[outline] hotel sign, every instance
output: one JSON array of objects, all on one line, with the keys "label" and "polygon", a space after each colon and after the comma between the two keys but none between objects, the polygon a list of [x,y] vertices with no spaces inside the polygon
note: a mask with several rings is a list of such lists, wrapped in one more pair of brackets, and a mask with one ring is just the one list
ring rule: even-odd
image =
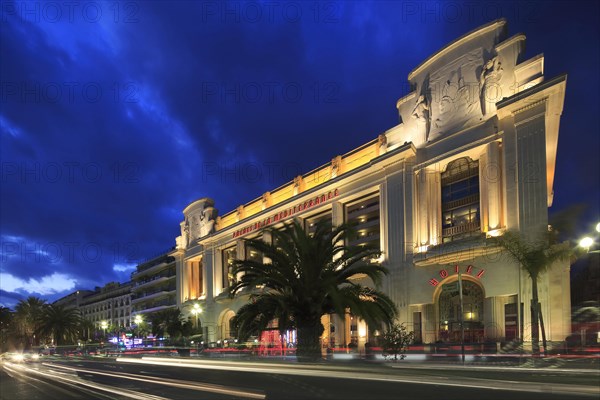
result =
[{"label": "hotel sign", "polygon": [[[467,265],[464,269],[460,274],[473,276],[479,279],[484,275],[485,271],[484,269],[476,268],[471,265]],[[460,268],[458,264],[451,268],[447,269],[443,269],[439,271],[439,276],[441,280],[445,279],[452,274],[459,274]],[[432,286],[436,286],[441,282],[436,278],[432,278],[427,282]]]},{"label": "hotel sign", "polygon": [[261,229],[273,223],[279,222],[289,218],[297,214],[325,203],[339,196],[339,188],[320,195],[319,195],[281,211],[261,220],[233,232],[233,239]]}]

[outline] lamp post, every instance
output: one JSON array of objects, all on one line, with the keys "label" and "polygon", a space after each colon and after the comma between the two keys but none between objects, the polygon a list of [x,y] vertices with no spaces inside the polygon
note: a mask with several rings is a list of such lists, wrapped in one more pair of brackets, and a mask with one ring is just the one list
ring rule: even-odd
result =
[{"label": "lamp post", "polygon": [[[134,322],[136,326],[136,334],[141,336],[140,333],[140,326],[143,322],[143,318],[141,314],[137,314],[134,319]],[[143,345],[143,339],[142,341],[142,347]],[[133,346],[135,347],[135,343]],[[135,335],[134,338],[135,340]]]},{"label": "lamp post", "polygon": [[198,328],[198,316],[201,312],[202,314],[202,309],[198,303],[195,303],[191,311],[192,313],[195,317],[195,328]]},{"label": "lamp post", "polygon": [[100,325],[103,330],[104,334],[104,338],[105,340],[107,339],[106,336],[106,330],[108,326],[108,325],[107,321],[102,321]]}]

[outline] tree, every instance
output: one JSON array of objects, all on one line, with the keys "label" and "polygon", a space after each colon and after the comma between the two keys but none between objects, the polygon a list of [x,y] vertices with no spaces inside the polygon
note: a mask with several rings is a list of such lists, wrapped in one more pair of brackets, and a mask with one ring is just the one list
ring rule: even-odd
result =
[{"label": "tree", "polygon": [[180,310],[176,308],[172,308],[170,309],[162,310],[155,313],[150,316],[153,335],[163,337],[167,335],[171,338],[172,343],[180,342],[183,338],[189,336],[192,329],[192,322],[188,320],[186,321]]},{"label": "tree", "polygon": [[414,332],[407,332],[407,328],[401,324],[394,324],[381,336],[382,350],[382,354],[385,359],[392,359],[395,363],[400,355],[401,360],[405,358],[405,353],[409,344],[411,344],[414,338]]},{"label": "tree", "polygon": [[13,314],[9,308],[0,305],[0,352],[6,352],[8,347],[8,342],[10,335],[10,329],[12,325],[13,318]]},{"label": "tree", "polygon": [[40,318],[44,310],[47,305],[45,300],[32,296],[31,296],[24,300],[20,300],[15,307],[14,324],[15,333],[25,342],[24,347],[28,348],[34,345],[39,345],[40,338],[35,336],[37,331],[38,331]]},{"label": "tree", "polygon": [[83,340],[87,342],[92,340],[92,339],[95,335],[96,330],[96,326],[93,321],[89,320],[91,319],[81,318],[79,324],[79,335]]},{"label": "tree", "polygon": [[[285,225],[282,230],[267,229],[272,239],[271,243],[256,239],[245,240],[247,245],[263,254],[269,261],[265,263],[249,259],[234,261],[233,275],[242,277],[231,288],[231,297],[247,288],[253,291],[249,304],[243,305],[231,322],[242,339],[265,330],[273,321],[277,321],[279,332],[297,328],[297,356],[300,361],[312,361],[321,358],[320,338],[324,330],[320,320],[324,314],[335,313],[344,318],[348,311],[363,319],[371,326],[392,323],[397,311],[393,301],[383,293],[375,289],[361,285],[358,281],[359,277],[369,278],[377,286],[388,270],[373,260],[381,255],[380,251],[366,246],[350,246],[345,243],[356,235],[349,225],[345,224],[333,229],[329,223],[322,221],[316,224],[316,231],[311,235],[305,231],[301,222],[297,220]],[[254,290],[258,287],[262,288],[259,293]]]},{"label": "tree", "polygon": [[40,335],[51,337],[58,346],[73,343],[77,341],[81,325],[80,321],[81,319],[79,311],[74,308],[67,307],[63,305],[47,305],[44,309],[38,320],[39,324],[37,331]]},{"label": "tree", "polygon": [[557,232],[549,229],[538,234],[533,240],[526,236],[518,232],[512,231],[507,231],[501,236],[494,238],[497,244],[504,248],[507,254],[525,270],[531,280],[532,286],[531,313],[531,321],[532,351],[534,355],[540,355],[539,342],[540,324],[541,322],[543,346],[546,352],[546,339],[538,294],[538,278],[557,261],[570,259],[574,255],[574,251],[571,247],[568,242],[557,243]]}]

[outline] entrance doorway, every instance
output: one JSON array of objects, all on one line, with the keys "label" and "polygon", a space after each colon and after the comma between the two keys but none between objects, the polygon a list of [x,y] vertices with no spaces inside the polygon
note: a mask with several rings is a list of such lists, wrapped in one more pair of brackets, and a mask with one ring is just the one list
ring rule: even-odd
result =
[{"label": "entrance doorway", "polygon": [[[458,343],[461,339],[460,314],[460,299],[458,285],[458,281],[446,283],[442,286],[438,301],[439,311],[439,327],[438,340],[445,342],[451,342]],[[484,295],[483,290],[477,283],[463,279],[462,283],[463,291],[463,315],[465,338],[465,343],[474,343],[483,341],[484,335],[484,325],[483,327],[484,315],[483,303]]]}]

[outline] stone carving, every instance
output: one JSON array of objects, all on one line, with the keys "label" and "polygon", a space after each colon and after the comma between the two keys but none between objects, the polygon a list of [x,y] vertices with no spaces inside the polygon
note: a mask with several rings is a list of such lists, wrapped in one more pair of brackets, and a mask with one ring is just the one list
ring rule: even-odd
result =
[{"label": "stone carving", "polygon": [[497,56],[493,57],[484,64],[479,79],[479,96],[482,115],[485,116],[496,111],[496,102],[500,100],[500,95],[501,91],[499,87],[501,75],[503,70]]},{"label": "stone carving", "polygon": [[385,134],[380,134],[378,137],[377,147],[378,149],[378,155],[381,155],[386,153],[387,151],[387,138]]},{"label": "stone carving", "polygon": [[262,195],[261,206],[262,204],[262,210],[264,210],[270,206],[271,204],[271,193],[269,192],[267,192]]},{"label": "stone carving", "polygon": [[193,203],[184,210],[184,221],[180,223],[181,235],[177,240],[177,247],[183,249],[187,248],[192,242],[209,234],[215,232],[215,227],[217,215],[217,210],[211,206],[215,203],[211,199],[205,198]]},{"label": "stone carving", "polygon": [[411,113],[411,115],[416,121],[418,125],[421,132],[425,134],[423,136],[427,141],[429,136],[430,124],[430,108],[425,95],[420,95]]},{"label": "stone carving", "polygon": [[439,105],[439,115],[434,123],[436,128],[443,128],[447,121],[451,120],[453,116],[457,115],[467,117],[473,113],[476,109],[476,101],[472,93],[472,88],[464,82],[464,78],[460,74],[460,69],[457,75],[446,81],[445,86],[442,91],[442,94]]},{"label": "stone carving", "polygon": [[479,96],[479,72],[481,68],[481,61],[483,57],[483,48],[477,48],[451,61],[444,64],[425,78],[428,84],[428,88],[431,92],[429,107],[431,119],[431,127],[427,136],[429,141],[442,135],[448,134],[480,122],[481,118]]},{"label": "stone carving", "polygon": [[199,237],[203,237],[213,232],[215,223],[216,214],[216,210],[212,207],[208,207],[203,210],[199,216]]},{"label": "stone carving", "polygon": [[245,216],[245,212],[244,207],[245,206],[241,205],[236,209],[236,216],[238,221],[241,221]]},{"label": "stone carving", "polygon": [[304,189],[304,183],[303,178],[301,175],[295,177],[293,183],[293,195],[297,195],[303,191]]},{"label": "stone carving", "polygon": [[182,236],[177,237],[176,242],[178,250],[179,249],[185,249],[189,244],[189,224],[187,218],[182,222],[180,223],[181,235]]},{"label": "stone carving", "polygon": [[340,156],[336,156],[338,157],[333,158],[331,162],[331,177],[332,179],[338,176],[341,172],[342,157]]}]

